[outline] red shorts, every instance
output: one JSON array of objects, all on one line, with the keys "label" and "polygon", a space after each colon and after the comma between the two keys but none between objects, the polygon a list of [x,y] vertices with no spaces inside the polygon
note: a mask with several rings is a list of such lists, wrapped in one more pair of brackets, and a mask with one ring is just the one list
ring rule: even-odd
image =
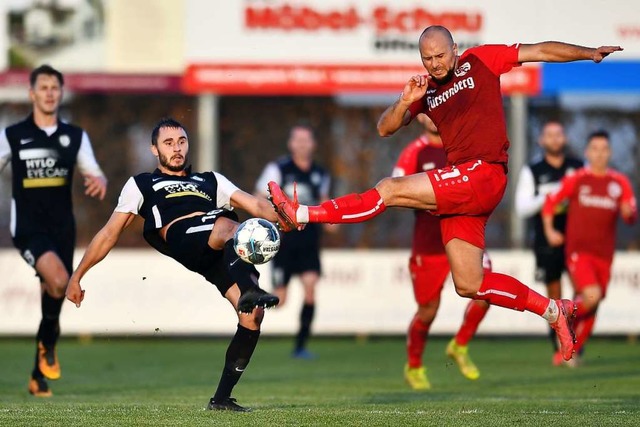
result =
[{"label": "red shorts", "polygon": [[576,293],[580,293],[587,287],[595,285],[599,286],[602,292],[603,299],[606,293],[610,279],[611,267],[612,261],[586,253],[573,252],[567,259],[567,270],[569,271]]},{"label": "red shorts", "polygon": [[507,178],[503,164],[489,163],[478,160],[426,172],[434,190],[437,207],[435,213],[440,215],[443,244],[447,244],[451,239],[458,238],[468,242],[477,247],[484,249],[485,245],[485,228],[487,220],[495,208],[501,201],[507,185]]},{"label": "red shorts", "polygon": [[415,300],[420,305],[424,305],[433,300],[439,297],[450,268],[446,254],[438,254],[434,255],[415,255],[410,258],[409,265],[413,286]]}]

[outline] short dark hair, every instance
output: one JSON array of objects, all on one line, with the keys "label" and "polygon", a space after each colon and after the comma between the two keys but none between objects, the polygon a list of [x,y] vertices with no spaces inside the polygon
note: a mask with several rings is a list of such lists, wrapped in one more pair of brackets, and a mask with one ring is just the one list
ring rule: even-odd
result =
[{"label": "short dark hair", "polygon": [[162,118],[156,125],[152,131],[151,138],[151,145],[157,145],[157,141],[159,134],[160,128],[167,128],[182,129],[187,133],[186,129],[180,122],[170,117]]},{"label": "short dark hair", "polygon": [[47,64],[44,64],[32,70],[30,74],[30,83],[31,87],[34,87],[36,82],[39,75],[45,75],[54,76],[59,80],[60,86],[64,86],[64,79],[62,73],[51,66]]},{"label": "short dark hair", "polygon": [[607,130],[599,129],[589,134],[588,138],[587,139],[587,144],[593,140],[595,138],[604,138],[608,140],[609,142],[610,138],[609,132],[605,131]]},{"label": "short dark hair", "polygon": [[312,136],[315,140],[315,131],[313,127],[306,121],[300,121],[292,125],[289,131],[289,135],[291,136],[292,132],[296,129],[302,129],[308,131]]}]

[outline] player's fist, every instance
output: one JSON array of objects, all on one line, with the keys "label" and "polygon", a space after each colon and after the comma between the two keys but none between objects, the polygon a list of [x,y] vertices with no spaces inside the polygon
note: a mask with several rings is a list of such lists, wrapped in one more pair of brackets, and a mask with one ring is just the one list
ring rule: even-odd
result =
[{"label": "player's fist", "polygon": [[623,50],[623,48],[619,46],[602,46],[597,48],[596,48],[592,58],[594,62],[598,63],[600,62],[607,56],[614,52]]},{"label": "player's fist", "polygon": [[401,97],[404,102],[412,103],[420,99],[425,95],[428,85],[428,80],[431,78],[427,75],[413,75],[409,80],[404,87],[402,93]]},{"label": "player's fist", "polygon": [[560,232],[554,229],[545,229],[545,235],[550,246],[552,247],[556,247],[561,246],[564,242],[564,235]]},{"label": "player's fist", "polygon": [[79,282],[72,277],[69,282],[66,291],[66,298],[72,302],[77,306],[75,307],[80,307],[82,300],[83,302],[85,291],[81,287]]}]

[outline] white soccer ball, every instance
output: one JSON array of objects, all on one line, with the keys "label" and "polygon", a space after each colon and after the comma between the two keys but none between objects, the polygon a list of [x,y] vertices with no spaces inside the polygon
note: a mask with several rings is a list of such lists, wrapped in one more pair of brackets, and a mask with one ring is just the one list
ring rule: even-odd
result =
[{"label": "white soccer ball", "polygon": [[267,262],[273,258],[277,253],[280,247],[280,235],[275,225],[265,219],[257,218],[251,218],[240,224],[234,236],[234,248],[237,255],[245,262],[253,264],[262,264]]}]

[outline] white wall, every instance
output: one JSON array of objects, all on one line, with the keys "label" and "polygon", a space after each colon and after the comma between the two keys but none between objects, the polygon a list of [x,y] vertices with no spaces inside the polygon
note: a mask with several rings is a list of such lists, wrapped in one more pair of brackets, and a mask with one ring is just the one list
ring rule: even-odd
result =
[{"label": "white wall", "polygon": [[[86,291],[84,304],[79,310],[67,301],[63,309],[62,322],[63,334],[190,334],[231,333],[236,322],[235,314],[226,300],[222,298],[216,288],[170,259],[150,250],[116,249],[86,276],[82,283]],[[326,250],[323,257],[325,275],[317,292],[318,300],[314,330],[317,334],[403,334],[414,311],[412,291],[406,267],[408,253],[404,251]],[[34,335],[40,316],[38,282],[31,269],[13,249],[0,250],[0,334]],[[619,253],[616,257],[608,296],[601,306],[595,333],[640,334],[640,311],[636,309],[640,296],[640,253]],[[531,313],[521,313],[493,307],[480,328],[480,333],[503,334],[545,334],[545,322]],[[301,295],[299,283],[294,280],[290,285],[289,303],[286,307],[268,311],[263,326],[264,333],[293,333],[297,327]],[[533,257],[529,252],[513,251],[491,251],[495,271],[514,275],[528,284],[533,284]],[[467,301],[457,296],[449,280],[443,292],[440,312],[432,328],[433,333],[453,333],[459,325]],[[261,267],[263,287],[269,288],[268,266]],[[534,284],[534,289],[544,293],[543,285]],[[565,284],[565,295],[570,295],[570,288]]]}]

